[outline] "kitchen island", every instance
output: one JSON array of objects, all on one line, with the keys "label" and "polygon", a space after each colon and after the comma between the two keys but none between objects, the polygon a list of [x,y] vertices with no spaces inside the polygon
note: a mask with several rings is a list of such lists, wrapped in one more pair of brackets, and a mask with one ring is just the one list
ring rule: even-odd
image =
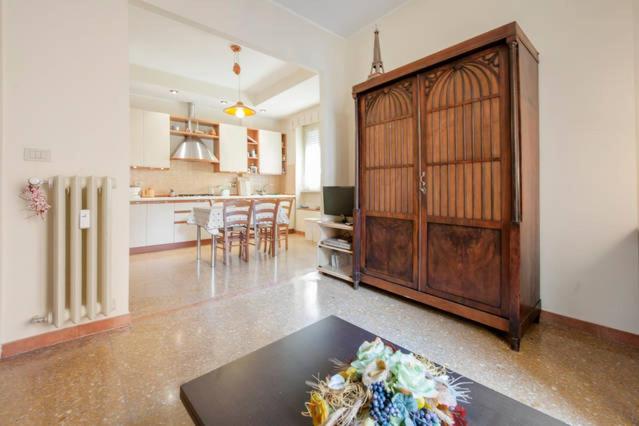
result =
[{"label": "kitchen island", "polygon": [[[186,222],[194,207],[202,207],[206,208],[210,206],[210,202],[222,202],[226,200],[241,199],[249,199],[253,200],[266,199],[292,200],[296,196],[284,194],[273,194],[247,196],[233,195],[228,196],[212,195],[180,196],[165,196],[130,199],[130,254],[134,254],[195,246],[196,242],[196,226]],[[210,244],[210,238],[202,240],[204,244]]]}]

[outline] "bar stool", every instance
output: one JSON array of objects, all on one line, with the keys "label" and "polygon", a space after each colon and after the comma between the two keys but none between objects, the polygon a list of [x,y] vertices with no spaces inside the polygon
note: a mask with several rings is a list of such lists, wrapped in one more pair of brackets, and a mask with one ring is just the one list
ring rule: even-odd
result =
[{"label": "bar stool", "polygon": [[230,252],[234,246],[239,246],[239,258],[248,262],[248,250],[250,223],[253,206],[253,202],[249,200],[230,200],[223,203],[223,226],[220,230],[215,249],[216,251],[218,247],[223,249],[223,262],[226,266],[230,261]]},{"label": "bar stool", "polygon": [[277,229],[276,224],[280,201],[277,199],[261,199],[255,201],[253,207],[253,225],[256,250],[256,255],[264,243],[264,252],[269,252],[271,256],[275,256],[277,240]]}]

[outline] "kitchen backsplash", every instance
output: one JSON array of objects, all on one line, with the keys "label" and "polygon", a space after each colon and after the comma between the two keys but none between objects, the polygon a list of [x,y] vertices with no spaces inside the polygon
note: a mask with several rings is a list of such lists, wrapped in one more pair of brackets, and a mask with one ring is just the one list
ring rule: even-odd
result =
[{"label": "kitchen backsplash", "polygon": [[[142,188],[152,188],[155,192],[156,196],[166,194],[172,189],[177,193],[187,193],[191,194],[208,193],[211,186],[216,187],[215,193],[219,193],[220,187],[229,188],[235,195],[238,190],[230,185],[237,181],[237,173],[213,173],[211,164],[174,160],[169,170],[144,169],[140,168],[131,169],[130,178],[130,185],[140,184]],[[285,176],[244,175],[250,177],[254,191],[268,184],[267,193],[283,193]]]}]

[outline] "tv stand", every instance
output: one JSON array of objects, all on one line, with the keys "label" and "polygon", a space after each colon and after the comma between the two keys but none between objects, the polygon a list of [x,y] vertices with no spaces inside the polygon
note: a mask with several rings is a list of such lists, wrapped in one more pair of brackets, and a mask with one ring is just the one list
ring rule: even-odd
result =
[{"label": "tv stand", "polygon": [[345,224],[351,226],[353,225],[353,221],[352,219],[349,223],[349,217],[343,214],[339,216],[339,221],[335,223],[340,223]]},{"label": "tv stand", "polygon": [[[353,250],[352,243],[350,249],[332,246],[322,243],[329,238],[336,238],[343,235],[350,236],[352,242],[354,228],[352,224],[348,224],[340,222],[326,221],[318,222],[320,230],[320,236],[317,248],[317,253],[318,271],[324,274],[332,276],[354,284],[353,275]],[[339,259],[339,265],[331,265],[331,258],[334,253]]]}]

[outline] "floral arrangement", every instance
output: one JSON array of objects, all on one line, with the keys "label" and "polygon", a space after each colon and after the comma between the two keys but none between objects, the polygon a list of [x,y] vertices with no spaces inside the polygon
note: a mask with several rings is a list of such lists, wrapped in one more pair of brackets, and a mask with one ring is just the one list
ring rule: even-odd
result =
[{"label": "floral arrangement", "polygon": [[402,352],[384,344],[379,337],[373,341],[362,343],[357,352],[356,358],[348,365],[333,359],[340,372],[323,380],[318,378],[306,384],[312,387],[306,409],[302,414],[311,418],[314,426],[345,426],[350,425],[373,426],[377,425],[406,426],[467,426],[466,411],[459,403],[468,403],[470,399],[469,390],[464,387],[471,382],[462,382],[459,377],[451,380],[445,369],[418,355]]},{"label": "floral arrangement", "polygon": [[21,198],[27,201],[27,208],[33,212],[35,216],[38,216],[44,220],[48,211],[51,207],[48,203],[46,194],[40,185],[39,180],[30,180],[28,184],[23,189],[21,193]]}]

